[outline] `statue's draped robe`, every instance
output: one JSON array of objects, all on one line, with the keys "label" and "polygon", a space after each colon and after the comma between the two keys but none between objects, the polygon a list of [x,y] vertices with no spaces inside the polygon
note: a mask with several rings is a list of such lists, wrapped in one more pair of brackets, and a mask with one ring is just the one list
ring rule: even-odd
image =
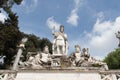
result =
[{"label": "statue's draped robe", "polygon": [[55,32],[54,35],[55,39],[54,37],[53,46],[53,52],[54,50],[53,54],[62,54],[67,55],[67,50],[68,46],[67,39],[67,35],[64,33],[59,32]]}]

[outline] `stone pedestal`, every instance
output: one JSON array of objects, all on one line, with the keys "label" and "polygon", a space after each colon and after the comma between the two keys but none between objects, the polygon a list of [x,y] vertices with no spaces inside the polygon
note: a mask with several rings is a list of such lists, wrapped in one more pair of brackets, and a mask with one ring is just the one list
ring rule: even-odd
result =
[{"label": "stone pedestal", "polygon": [[64,59],[68,58],[65,56],[67,55],[56,54],[55,56],[55,54],[51,56],[53,61],[52,62],[52,67],[56,67],[54,66],[58,67],[59,66],[60,68],[61,64],[61,60]]}]

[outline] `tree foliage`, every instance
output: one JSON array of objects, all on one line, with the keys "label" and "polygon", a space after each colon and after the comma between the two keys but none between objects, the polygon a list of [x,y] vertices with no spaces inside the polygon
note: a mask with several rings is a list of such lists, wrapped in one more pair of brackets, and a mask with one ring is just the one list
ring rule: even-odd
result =
[{"label": "tree foliage", "polygon": [[104,60],[108,65],[109,69],[120,69],[120,48],[116,49],[115,51],[113,51],[107,55],[107,56]]},{"label": "tree foliage", "polygon": [[18,23],[19,23],[17,14],[12,11],[12,9],[11,9],[14,4],[20,5],[19,4],[23,1],[21,0],[0,0],[0,9],[2,9],[5,13],[6,11],[7,16],[8,16],[6,20],[5,19],[4,23],[0,21],[0,55],[5,55],[6,57],[5,64],[7,64],[6,66],[10,65],[14,55],[17,53],[17,49],[18,49],[17,47],[22,38],[26,36],[28,38],[28,42],[26,44],[26,53],[30,51],[37,51],[42,50],[45,45],[48,45],[50,49],[50,52],[52,52],[52,43],[48,40],[50,39],[45,38],[41,39],[32,34],[25,34],[19,30],[19,28]]},{"label": "tree foliage", "polygon": [[25,45],[26,47],[27,52],[32,52],[30,51],[34,52],[39,50],[40,38],[35,36],[34,34],[30,34],[28,35],[27,36],[28,40]]},{"label": "tree foliage", "polygon": [[50,39],[44,38],[41,39],[33,34],[30,34],[25,36],[29,37],[28,38],[28,40],[25,45],[26,45],[26,48],[27,52],[32,52],[39,51],[43,51],[43,48],[47,45],[49,48],[51,54],[52,52],[52,43],[48,40]]},{"label": "tree foliage", "polygon": [[5,19],[4,23],[0,22],[0,53],[1,55],[5,55],[6,57],[5,64],[10,64],[10,63],[12,59],[13,55],[15,55],[17,51],[16,52],[17,48],[17,45],[23,36],[20,31],[18,25],[18,15],[17,17],[16,13],[13,12],[12,9],[11,9],[14,4],[20,5],[18,4],[20,4],[22,0],[0,0],[0,9],[2,9],[5,13],[6,11],[7,16],[8,16],[6,20]]},{"label": "tree foliage", "polygon": [[43,48],[47,45],[49,47],[49,51],[52,55],[52,44],[49,39],[45,38],[44,38],[40,41],[40,45],[39,46],[43,52]]},{"label": "tree foliage", "polygon": [[[17,5],[21,4],[22,0],[0,0],[0,8],[1,8],[9,15],[14,15],[15,13],[11,10],[13,9],[11,9],[14,4],[18,4]],[[16,15],[16,17],[17,17],[17,16]]]}]

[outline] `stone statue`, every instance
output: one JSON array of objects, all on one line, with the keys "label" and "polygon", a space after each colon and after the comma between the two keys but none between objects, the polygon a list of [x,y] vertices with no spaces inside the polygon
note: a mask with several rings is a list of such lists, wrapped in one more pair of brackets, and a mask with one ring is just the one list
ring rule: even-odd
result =
[{"label": "stone statue", "polygon": [[82,55],[87,61],[89,57],[90,57],[89,50],[88,48],[87,48],[83,48],[82,51]]},{"label": "stone statue", "polygon": [[42,64],[40,60],[40,56],[41,58],[40,53],[38,53],[32,58],[31,56],[31,62],[32,60],[31,65],[33,66],[30,66],[34,69],[37,69],[42,68],[41,64]]},{"label": "stone statue", "polygon": [[51,64],[52,60],[51,58],[51,54],[49,53],[49,49],[47,45],[46,47],[45,45],[44,50],[41,54],[41,56],[40,60],[42,63],[43,64]]},{"label": "stone statue", "polygon": [[28,38],[23,38],[20,45],[17,47],[19,47],[15,60],[13,64],[13,66],[12,70],[17,70],[18,64],[20,60],[20,56],[22,55],[23,49],[25,49],[25,45],[23,45],[27,42]]},{"label": "stone statue", "polygon": [[81,67],[94,67],[94,64],[96,67],[96,65],[102,68],[103,69],[108,70],[108,68],[107,64],[99,60],[95,59],[95,58],[90,56],[89,51],[89,49],[87,48],[83,48],[82,51],[82,53],[79,45],[75,45],[75,52],[72,53],[68,59],[70,64],[72,65],[70,66]]},{"label": "stone statue", "polygon": [[115,33],[117,38],[119,39],[119,44],[118,45],[120,48],[120,31],[117,32],[119,33]]},{"label": "stone statue", "polygon": [[90,56],[88,60],[88,64],[89,62],[92,66],[95,65],[101,66],[103,69],[108,70],[108,67],[106,63],[96,59],[95,58]]},{"label": "stone statue", "polygon": [[75,55],[75,63],[77,64],[81,62],[82,61],[81,58],[82,55],[80,50],[80,46],[79,45],[75,45],[75,50],[76,48]]},{"label": "stone statue", "polygon": [[4,60],[6,57],[7,56],[2,56],[4,55],[0,56],[0,67],[4,65]]},{"label": "stone statue", "polygon": [[29,68],[38,69],[42,67],[41,64],[40,57],[40,53],[38,51],[36,55],[34,54],[35,55],[30,55],[26,61],[24,62],[20,61],[19,63],[21,68]]},{"label": "stone statue", "polygon": [[51,65],[52,60],[51,57],[51,56],[49,52],[48,46],[46,46],[45,45],[44,50],[43,52],[37,52],[37,54],[31,55],[27,58],[29,59],[24,62],[20,61],[22,62],[19,62],[20,66],[23,68],[27,67],[30,68],[35,69],[39,69],[43,67],[45,66],[43,65]]},{"label": "stone statue", "polygon": [[79,45],[75,45],[75,51],[72,55],[71,53],[70,59],[72,63],[72,65],[78,66],[82,65],[81,64],[84,60],[84,58],[82,56],[81,50]]},{"label": "stone statue", "polygon": [[52,45],[53,55],[57,55],[55,54],[60,55],[67,55],[68,49],[68,45],[67,34],[64,33],[64,27],[62,24],[60,27],[60,31],[59,32],[55,32],[55,28],[54,27],[52,34],[53,32],[54,37],[53,46]]}]

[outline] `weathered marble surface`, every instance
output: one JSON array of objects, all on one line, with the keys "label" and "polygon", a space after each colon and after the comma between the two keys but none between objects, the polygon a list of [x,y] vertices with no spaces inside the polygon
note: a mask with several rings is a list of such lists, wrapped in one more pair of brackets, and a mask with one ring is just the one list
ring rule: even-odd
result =
[{"label": "weathered marble surface", "polygon": [[15,80],[119,80],[120,78],[120,77],[117,77],[120,75],[120,71],[119,70],[113,71],[104,71],[100,70],[102,71],[94,70],[89,71],[91,70],[86,71],[84,70],[78,71],[80,70],[75,71],[77,70],[64,69],[58,70],[59,69],[50,70],[46,70],[42,69],[44,70],[33,70],[35,71],[31,70],[25,70],[19,71]]},{"label": "weathered marble surface", "polygon": [[92,80],[90,79],[95,80],[100,80],[100,75],[97,73],[18,73],[17,78],[16,76],[16,80],[84,80],[82,79],[87,80]]},{"label": "weathered marble surface", "polygon": [[62,25],[61,24],[59,32],[56,32],[55,30],[55,26],[53,29],[52,33],[54,37],[52,49],[53,51],[53,55],[54,55],[58,54],[62,56],[63,55],[67,55],[68,51],[68,45],[67,34],[65,34],[64,30],[64,26]]},{"label": "weathered marble surface", "polygon": [[120,70],[111,70],[107,71],[99,70],[80,70],[79,67],[76,71],[75,69],[74,67],[72,68],[67,68],[59,69],[61,68],[57,69],[54,69],[56,68],[48,70],[44,69],[28,70],[20,70],[16,71],[10,70],[0,70],[0,80],[120,80]]}]

